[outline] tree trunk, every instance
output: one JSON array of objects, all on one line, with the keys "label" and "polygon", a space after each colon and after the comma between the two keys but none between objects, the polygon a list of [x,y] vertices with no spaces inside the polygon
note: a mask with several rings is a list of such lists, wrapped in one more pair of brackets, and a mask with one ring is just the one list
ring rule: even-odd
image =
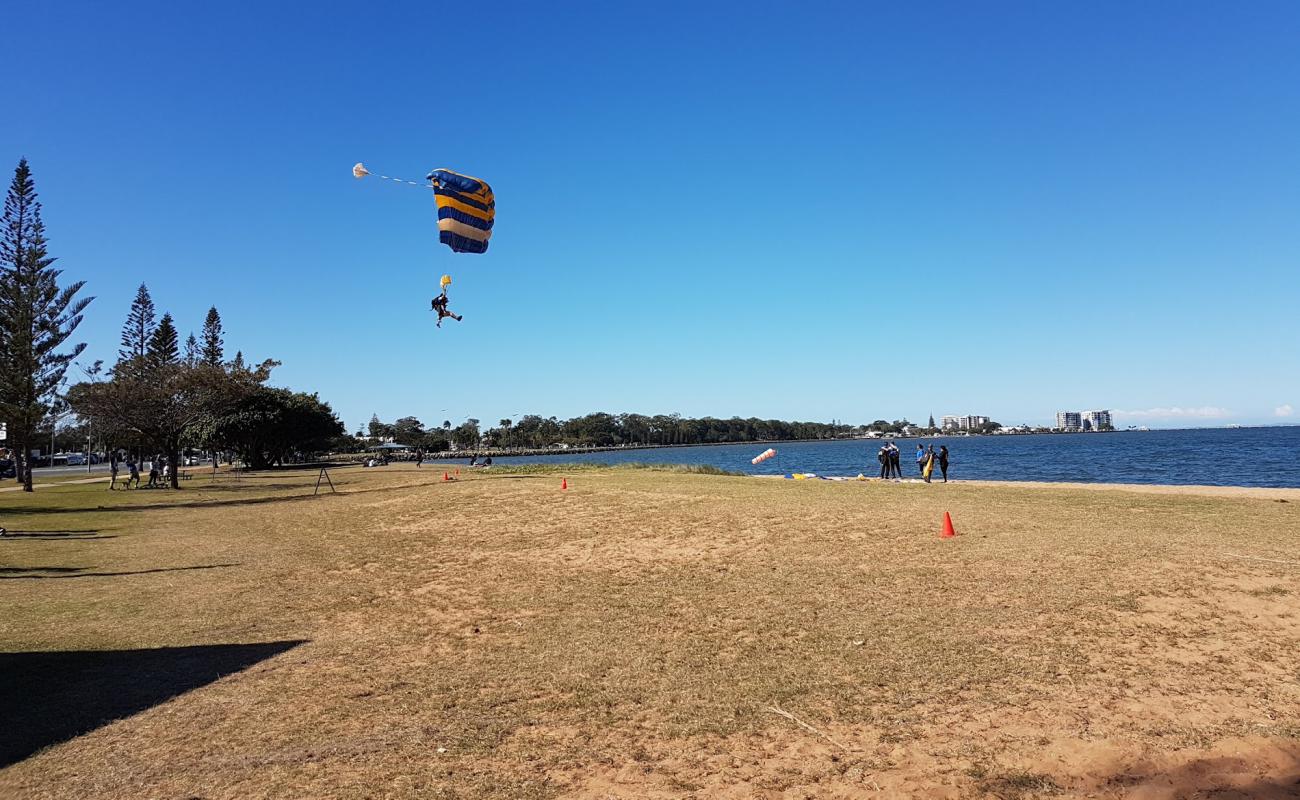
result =
[{"label": "tree trunk", "polygon": [[15,456],[16,479],[22,482],[24,492],[33,492],[30,450],[29,444],[24,435],[19,440],[18,451]]},{"label": "tree trunk", "polygon": [[173,446],[169,448],[167,456],[170,467],[170,484],[172,489],[179,489],[179,472],[180,468],[179,457],[179,447]]}]

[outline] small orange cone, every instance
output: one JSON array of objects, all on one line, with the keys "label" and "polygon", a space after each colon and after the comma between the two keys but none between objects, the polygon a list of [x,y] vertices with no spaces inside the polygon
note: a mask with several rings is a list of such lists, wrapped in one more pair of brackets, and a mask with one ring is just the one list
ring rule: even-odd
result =
[{"label": "small orange cone", "polygon": [[944,512],[943,527],[939,538],[952,538],[956,536],[955,530],[949,512]]},{"label": "small orange cone", "polygon": [[562,483],[561,487],[562,491],[567,489],[567,478],[562,478]]},{"label": "small orange cone", "polygon": [[445,471],[444,473],[443,480],[445,482],[450,480],[449,474]]}]

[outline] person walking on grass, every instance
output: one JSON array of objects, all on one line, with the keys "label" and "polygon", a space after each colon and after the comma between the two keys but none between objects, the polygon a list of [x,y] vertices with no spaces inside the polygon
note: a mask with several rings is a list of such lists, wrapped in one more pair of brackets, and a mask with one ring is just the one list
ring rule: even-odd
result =
[{"label": "person walking on grass", "polygon": [[941,446],[938,455],[938,462],[942,476],[942,482],[946,483],[948,480],[947,476],[949,464],[949,454],[946,446]]},{"label": "person walking on grass", "polygon": [[424,457],[424,453],[422,449],[417,449],[415,453],[417,464],[417,469],[422,468]]},{"label": "person walking on grass", "polygon": [[138,489],[140,485],[140,474],[139,467],[133,457],[128,457],[127,465],[129,476],[125,485],[126,490],[132,488],[134,483],[134,488]]},{"label": "person walking on grass", "polygon": [[110,472],[111,476],[109,490],[115,490],[120,466],[120,460],[116,451],[114,451],[110,456]]}]

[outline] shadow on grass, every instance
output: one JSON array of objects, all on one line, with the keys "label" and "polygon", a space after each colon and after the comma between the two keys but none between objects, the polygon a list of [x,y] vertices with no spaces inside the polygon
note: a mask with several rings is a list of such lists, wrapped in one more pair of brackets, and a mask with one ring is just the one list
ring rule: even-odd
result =
[{"label": "shadow on grass", "polygon": [[76,541],[110,539],[117,538],[116,535],[103,535],[98,530],[90,529],[83,530],[18,531],[10,530],[0,537],[0,541],[26,539],[56,541]]},{"label": "shadow on grass", "polygon": [[136,650],[0,653],[0,753],[0,769],[22,760],[44,748],[74,738],[110,722],[139,713],[179,695],[245,669],[302,644],[305,639],[260,643],[209,645]]},{"label": "shadow on grass", "polygon": [[[102,512],[145,512],[157,510],[216,508],[216,507],[256,505],[300,501],[309,501],[320,498],[389,492],[442,484],[440,478],[422,482],[362,489],[339,488],[333,492],[324,486],[318,494],[313,494],[309,485],[305,494],[215,500],[198,500],[191,502],[152,503],[137,505],[80,507],[9,506],[2,510],[9,516],[80,514]],[[269,487],[255,487],[263,490]]]},{"label": "shadow on grass", "polygon": [[87,572],[88,567],[8,567],[0,568],[0,580],[30,580],[128,576],[180,571],[215,569],[238,566],[239,562],[217,564],[159,568],[141,570],[110,572]]}]

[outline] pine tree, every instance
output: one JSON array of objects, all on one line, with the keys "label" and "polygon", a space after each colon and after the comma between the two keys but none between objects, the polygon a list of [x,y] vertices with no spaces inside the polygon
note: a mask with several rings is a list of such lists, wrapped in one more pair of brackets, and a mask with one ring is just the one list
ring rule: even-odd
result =
[{"label": "pine tree", "polygon": [[172,317],[169,313],[165,313],[150,337],[147,348],[146,361],[152,367],[160,365],[177,363],[180,357],[178,335]]},{"label": "pine tree", "polygon": [[214,366],[220,365],[224,359],[223,346],[223,329],[220,315],[215,307],[211,307],[207,313],[202,330],[202,338],[201,361],[206,364]]},{"label": "pine tree", "polygon": [[93,298],[74,299],[85,283],[77,281],[61,289],[57,283],[62,271],[52,268],[55,260],[48,255],[40,204],[28,164],[24,158],[18,164],[4,204],[0,228],[0,418],[8,423],[9,434],[15,445],[15,468],[27,491],[32,491],[30,464],[24,465],[36,429],[43,423],[56,399],[56,390],[63,381],[68,366],[86,345],[74,344],[68,352],[58,353],[82,320],[82,313]]},{"label": "pine tree", "polygon": [[142,283],[138,289],[136,297],[133,301],[121,334],[121,348],[119,352],[119,366],[142,362],[147,352],[150,340],[155,330],[155,308],[146,285]]},{"label": "pine tree", "polygon": [[191,331],[184,345],[183,358],[186,365],[192,366],[198,363],[199,357],[199,349],[198,342],[194,334]]},{"label": "pine tree", "polygon": [[935,420],[932,413],[929,417],[928,427],[931,431],[935,429]]}]

